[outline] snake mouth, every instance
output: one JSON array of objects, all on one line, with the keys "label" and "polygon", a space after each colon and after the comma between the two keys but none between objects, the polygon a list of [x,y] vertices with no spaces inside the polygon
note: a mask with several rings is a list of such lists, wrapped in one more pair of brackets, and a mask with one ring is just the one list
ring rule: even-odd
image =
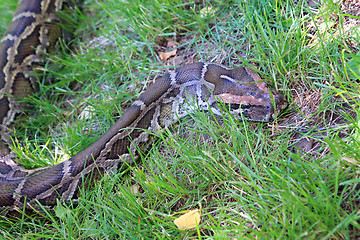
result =
[{"label": "snake mouth", "polygon": [[244,119],[249,121],[262,122],[267,122],[271,120],[274,113],[273,107],[268,105],[248,105],[236,103],[231,103],[229,104],[228,104],[230,111],[231,114],[239,119]]},{"label": "snake mouth", "polygon": [[226,105],[230,111],[232,115],[239,117],[239,119],[245,119],[249,121],[263,122],[267,122],[275,119],[279,116],[282,111],[288,107],[288,103],[285,100],[282,94],[277,93],[272,96],[274,101],[269,100],[265,101],[261,98],[253,100],[251,96],[233,96],[229,94],[222,94],[220,100],[223,104],[226,103]]}]

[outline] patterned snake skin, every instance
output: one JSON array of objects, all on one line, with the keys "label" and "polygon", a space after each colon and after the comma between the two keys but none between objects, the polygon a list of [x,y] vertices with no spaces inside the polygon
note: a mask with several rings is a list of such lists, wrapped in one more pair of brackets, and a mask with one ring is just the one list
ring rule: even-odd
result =
[{"label": "patterned snake skin", "polygon": [[24,107],[18,100],[28,96],[38,90],[38,83],[31,73],[39,65],[42,53],[53,50],[57,40],[61,35],[61,30],[56,12],[62,8],[68,1],[56,0],[21,0],[16,13],[6,33],[1,41],[0,52],[0,117],[1,127],[0,158],[0,212],[4,215],[11,211],[26,210],[40,210],[40,204],[46,207],[53,207],[59,198],[67,202],[76,197],[80,188],[91,179],[96,179],[109,170],[113,170],[124,162],[130,163],[138,158],[137,149],[145,150],[151,143],[151,132],[155,132],[168,127],[181,118],[192,112],[195,108],[210,110],[216,114],[221,115],[218,105],[219,101],[229,105],[231,113],[241,119],[246,119],[252,121],[268,121],[275,117],[285,105],[282,95],[267,87],[266,83],[262,81],[257,73],[247,68],[241,68],[229,69],[223,66],[211,63],[193,63],[176,69],[154,80],[133,104],[111,128],[103,136],[90,146],[66,161],[56,165],[32,170],[27,170],[14,161],[16,157],[10,150],[11,142],[9,134],[9,125],[13,120],[16,114],[21,112]]}]

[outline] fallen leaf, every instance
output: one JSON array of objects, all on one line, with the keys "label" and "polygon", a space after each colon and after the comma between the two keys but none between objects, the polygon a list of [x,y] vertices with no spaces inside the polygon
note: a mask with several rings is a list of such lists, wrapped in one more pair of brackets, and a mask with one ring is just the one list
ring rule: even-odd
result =
[{"label": "fallen leaf", "polygon": [[172,51],[166,52],[160,52],[158,53],[160,57],[161,60],[164,61],[170,58],[171,57],[176,55],[177,51],[177,49],[173,49]]},{"label": "fallen leaf", "polygon": [[174,224],[181,230],[187,230],[196,228],[199,224],[201,220],[201,215],[200,210],[196,209],[195,210],[191,210],[185,214],[181,215],[181,216],[174,220]]}]

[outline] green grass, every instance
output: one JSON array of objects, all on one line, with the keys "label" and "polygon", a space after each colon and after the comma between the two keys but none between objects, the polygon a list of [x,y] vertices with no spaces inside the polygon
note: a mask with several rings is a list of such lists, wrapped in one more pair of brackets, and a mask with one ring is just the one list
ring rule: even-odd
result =
[{"label": "green grass", "polygon": [[[197,112],[182,120],[180,124],[162,133],[150,151],[141,153],[141,160],[132,166],[124,166],[117,174],[106,176],[91,189],[84,189],[76,207],[59,205],[44,217],[28,217],[15,221],[0,219],[0,236],[6,239],[21,238],[78,238],[163,239],[205,239],[209,238],[260,239],[352,239],[359,235],[359,146],[359,122],[353,118],[359,115],[358,80],[355,75],[359,70],[357,58],[359,39],[359,29],[351,31],[344,27],[349,17],[344,15],[338,4],[327,1],[317,10],[310,9],[305,2],[281,1],[213,1],[209,3],[152,0],[124,2],[110,0],[100,3],[86,2],[82,15],[77,13],[78,25],[75,35],[83,41],[75,40],[69,53],[52,53],[45,76],[39,76],[42,83],[40,93],[29,100],[36,106],[20,121],[13,136],[19,144],[16,150],[21,162],[29,168],[45,166],[64,160],[86,148],[107,130],[136,98],[150,80],[173,64],[183,64],[195,61],[211,61],[229,66],[250,65],[277,89],[283,92],[289,103],[289,108],[275,122],[267,123],[240,122],[224,111],[223,117],[214,119],[211,113]],[[202,208],[202,221],[198,229],[187,231],[178,230],[173,222],[178,211]],[[156,42],[162,37],[179,42],[177,59],[164,63],[159,60],[157,52],[163,49]],[[297,131],[302,131],[302,137],[317,142],[316,149],[308,153],[296,150],[299,139],[294,136]],[[86,108],[92,111],[89,118],[78,118]],[[350,121],[344,126],[337,116]],[[91,45],[86,44],[95,36],[96,42]],[[333,128],[337,124],[341,124],[340,128]],[[207,7],[208,14],[202,14]],[[320,134],[313,129],[322,130]]]}]

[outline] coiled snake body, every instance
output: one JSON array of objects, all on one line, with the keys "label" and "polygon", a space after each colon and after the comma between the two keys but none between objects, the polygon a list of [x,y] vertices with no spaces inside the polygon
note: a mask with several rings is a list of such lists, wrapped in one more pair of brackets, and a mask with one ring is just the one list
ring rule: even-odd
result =
[{"label": "coiled snake body", "polygon": [[220,65],[209,63],[195,63],[186,65],[156,79],[147,88],[114,125],[103,136],[90,146],[73,157],[59,164],[29,171],[13,161],[14,157],[9,147],[10,141],[8,127],[16,113],[20,112],[23,107],[18,100],[28,96],[36,91],[38,84],[29,73],[38,63],[42,53],[51,50],[56,39],[59,35],[59,27],[56,13],[64,3],[60,0],[22,0],[7,32],[1,41],[0,62],[1,71],[0,80],[0,116],[2,141],[0,145],[0,213],[5,214],[9,211],[21,209],[30,210],[40,210],[39,203],[46,207],[54,206],[59,198],[66,202],[75,197],[84,182],[97,177],[124,162],[131,162],[137,158],[137,146],[144,150],[150,145],[150,132],[155,132],[168,127],[182,117],[193,111],[195,106],[205,110],[210,110],[214,113],[221,115],[217,102],[220,101],[230,105],[230,110],[233,115],[253,121],[269,121],[279,112],[284,104],[282,95],[268,88],[266,83],[261,81],[259,75],[250,69],[244,68],[229,69]]}]

